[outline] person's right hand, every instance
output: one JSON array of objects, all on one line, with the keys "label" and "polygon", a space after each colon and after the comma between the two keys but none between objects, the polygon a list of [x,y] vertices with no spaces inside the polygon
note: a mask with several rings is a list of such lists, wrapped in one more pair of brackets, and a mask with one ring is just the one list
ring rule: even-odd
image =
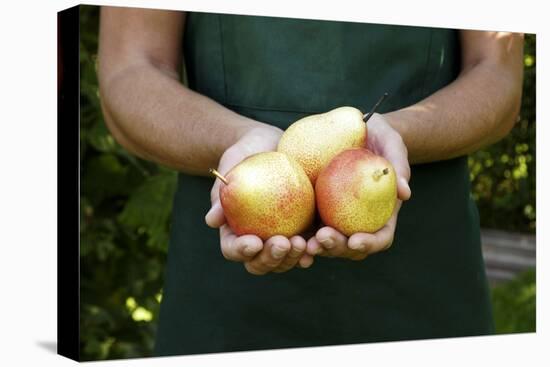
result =
[{"label": "person's right hand", "polygon": [[[211,198],[212,206],[205,218],[206,223],[211,227],[220,229],[220,238],[221,252],[225,258],[232,261],[243,262],[247,271],[256,275],[261,275],[271,272],[285,272],[297,266],[307,269],[313,262],[313,256],[306,253],[306,240],[301,236],[294,236],[289,238],[279,235],[271,237],[264,243],[257,235],[246,235],[238,236],[234,233],[226,222],[219,197],[220,180],[216,180],[211,191]],[[249,156],[257,153],[276,150],[278,143],[283,132],[275,127],[267,125],[252,129],[242,137],[233,145],[225,151],[220,160],[217,170],[223,175],[236,165]]]}]

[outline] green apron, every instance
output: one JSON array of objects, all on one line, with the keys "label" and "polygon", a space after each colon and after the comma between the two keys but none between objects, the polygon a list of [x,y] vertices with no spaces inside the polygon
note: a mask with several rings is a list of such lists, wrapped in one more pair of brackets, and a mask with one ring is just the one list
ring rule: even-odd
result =
[{"label": "green apron", "polygon": [[[218,231],[207,227],[203,219],[210,206],[209,193],[214,179],[180,174],[175,200],[164,290],[155,348],[155,355],[170,355],[219,352],[480,335],[493,333],[493,320],[481,250],[478,212],[470,196],[469,175],[466,156],[452,160],[412,166],[412,199],[404,204],[399,216],[394,244],[389,250],[358,262],[318,257],[310,269],[294,269],[286,273],[255,276],[247,273],[242,264],[225,260],[220,251]],[[392,96],[382,105],[381,112],[391,111],[417,102],[451,82],[459,72],[459,44],[455,30],[279,18],[189,13],[185,33],[184,54],[190,87],[241,114],[285,129],[298,118],[348,104],[367,111],[385,91]]]}]

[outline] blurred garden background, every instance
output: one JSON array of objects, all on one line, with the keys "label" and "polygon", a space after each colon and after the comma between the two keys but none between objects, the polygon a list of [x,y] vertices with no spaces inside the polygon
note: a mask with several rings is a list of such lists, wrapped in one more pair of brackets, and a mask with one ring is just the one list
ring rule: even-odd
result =
[{"label": "blurred garden background", "polygon": [[[173,193],[176,185],[176,173],[130,155],[115,142],[105,126],[101,112],[95,67],[96,62],[99,8],[95,6],[81,6],[80,51],[81,104],[80,139],[81,171],[80,255],[81,263],[81,359],[86,360],[141,357],[151,356],[162,291],[164,270],[167,251],[169,223]],[[520,121],[506,139],[469,157],[473,195],[479,208],[482,227],[518,233],[534,240],[536,225],[535,182],[535,72],[536,60],[534,35],[526,35],[524,63],[525,70],[522,108]],[[513,279],[492,284],[492,295],[497,333],[528,332],[535,331],[535,267],[520,273]]]}]

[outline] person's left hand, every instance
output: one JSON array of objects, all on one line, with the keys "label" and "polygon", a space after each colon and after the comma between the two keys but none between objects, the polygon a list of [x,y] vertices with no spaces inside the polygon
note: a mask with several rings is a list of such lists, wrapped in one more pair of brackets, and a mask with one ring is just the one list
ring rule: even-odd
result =
[{"label": "person's left hand", "polygon": [[374,114],[368,122],[368,134],[366,148],[386,158],[394,167],[397,177],[397,202],[393,214],[386,224],[381,229],[374,233],[355,233],[348,238],[334,228],[326,226],[319,229],[314,236],[307,241],[307,254],[321,256],[347,258],[354,260],[361,260],[374,253],[388,249],[393,241],[399,211],[404,200],[408,200],[412,194],[408,184],[410,177],[410,168],[407,157],[407,149],[400,134],[388,124],[382,115]]}]

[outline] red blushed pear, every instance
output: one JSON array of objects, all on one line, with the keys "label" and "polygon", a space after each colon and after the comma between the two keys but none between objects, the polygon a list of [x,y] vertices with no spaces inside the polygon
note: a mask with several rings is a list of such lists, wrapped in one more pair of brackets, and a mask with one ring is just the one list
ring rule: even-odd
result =
[{"label": "red blushed pear", "polygon": [[293,123],[284,133],[279,142],[277,150],[288,155],[296,160],[301,165],[314,185],[320,171],[337,154],[349,148],[364,146],[367,138],[367,128],[363,120],[363,112],[353,107],[346,106],[334,109],[325,113],[307,116]]},{"label": "red blushed pear", "polygon": [[364,148],[358,148],[344,151],[338,155],[322,170],[317,179],[315,187],[317,207],[322,220],[325,224],[334,228],[347,236],[360,232],[374,233],[383,227],[393,213],[397,199],[397,189],[396,176],[393,166],[384,158]]},{"label": "red blushed pear", "polygon": [[221,203],[227,222],[235,234],[240,235],[251,234],[256,235],[264,241],[275,235],[282,235],[289,238],[305,231],[311,225],[315,211],[315,196],[313,187],[302,167],[294,160],[283,153],[275,152],[266,152],[253,155],[247,158],[230,170],[225,177],[214,170],[210,171],[222,181],[219,193]]},{"label": "red blushed pear", "polygon": [[359,109],[349,106],[339,107],[324,113],[312,115],[300,119],[289,126],[282,136],[277,147],[277,151],[284,153],[293,158],[300,164],[314,185],[321,170],[338,154],[346,149],[363,147],[367,141],[368,131],[366,123],[389,94],[385,93],[378,101],[369,113],[363,114]]}]

